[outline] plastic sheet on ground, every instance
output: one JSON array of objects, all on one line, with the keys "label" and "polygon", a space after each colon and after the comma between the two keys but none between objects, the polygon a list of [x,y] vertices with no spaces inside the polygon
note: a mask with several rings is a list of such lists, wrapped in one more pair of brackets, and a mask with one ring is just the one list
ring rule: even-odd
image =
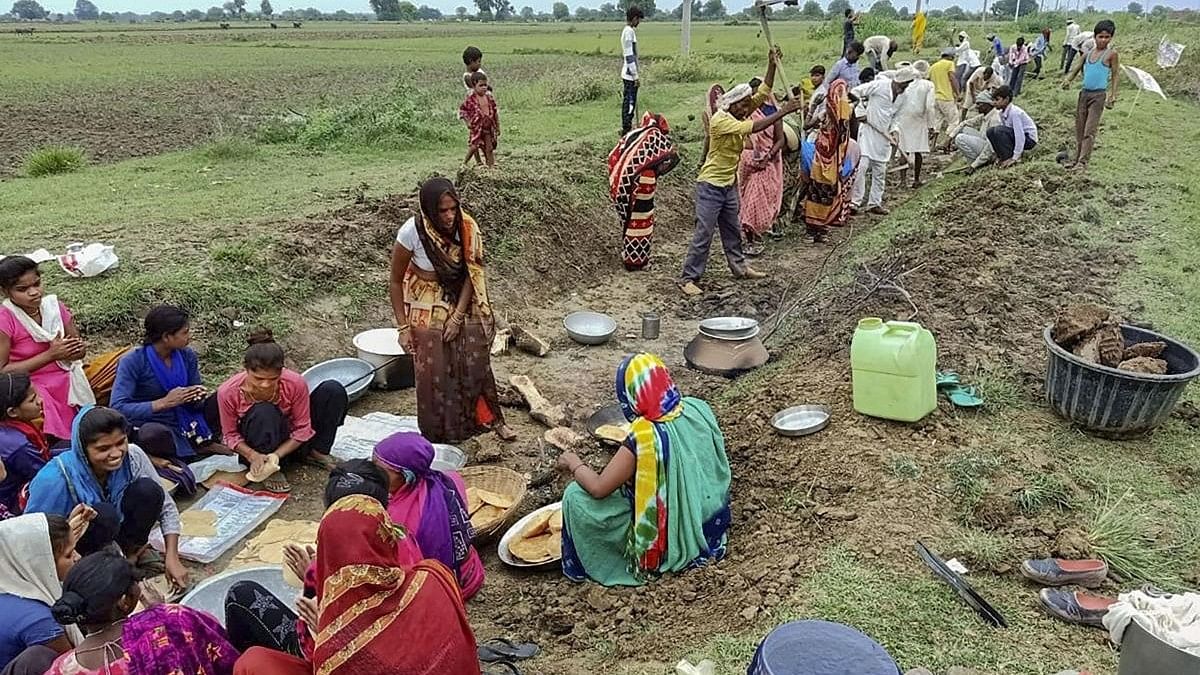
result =
[{"label": "plastic sheet on ground", "polygon": [[403,431],[419,432],[417,418],[412,416],[399,416],[381,412],[372,412],[363,417],[347,416],[343,425],[339,428],[330,453],[334,458],[343,461],[351,459],[366,459],[372,456],[375,445],[392,434]]},{"label": "plastic sheet on ground", "polygon": [[[275,513],[286,499],[286,495],[263,492],[257,492],[227,484],[220,484],[192,505],[188,510],[207,510],[217,513],[216,527],[217,533],[212,537],[180,537],[179,552],[181,557],[204,564],[212,563]],[[156,528],[151,534],[151,544],[160,552],[164,550],[163,538],[160,530]]]},{"label": "plastic sheet on ground", "polygon": [[246,469],[241,465],[237,456],[233,455],[211,455],[201,460],[187,464],[195,477],[196,483],[202,483],[210,478],[218,472],[228,472],[235,473]]}]

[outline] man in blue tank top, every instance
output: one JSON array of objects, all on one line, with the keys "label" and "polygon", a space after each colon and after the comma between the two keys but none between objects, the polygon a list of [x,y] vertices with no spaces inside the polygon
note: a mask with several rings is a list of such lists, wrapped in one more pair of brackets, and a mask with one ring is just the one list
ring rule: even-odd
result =
[{"label": "man in blue tank top", "polygon": [[1095,49],[1085,53],[1061,85],[1065,90],[1079,73],[1083,72],[1083,85],[1078,100],[1076,114],[1076,146],[1074,158],[1067,164],[1067,168],[1087,169],[1103,110],[1114,106],[1117,98],[1119,61],[1117,51],[1110,45],[1115,31],[1115,24],[1109,20],[1102,20],[1096,24],[1093,37],[1096,43]]}]

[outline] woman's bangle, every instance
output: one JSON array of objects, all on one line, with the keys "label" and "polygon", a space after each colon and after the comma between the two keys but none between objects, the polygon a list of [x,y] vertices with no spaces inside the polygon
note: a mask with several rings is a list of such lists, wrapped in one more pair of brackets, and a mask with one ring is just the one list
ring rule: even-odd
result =
[{"label": "woman's bangle", "polygon": [[579,468],[585,467],[585,463],[581,462],[580,463],[576,465],[576,466],[571,472],[572,476],[576,476],[575,475]]},{"label": "woman's bangle", "polygon": [[409,324],[405,324],[397,327],[398,331],[403,332],[411,329],[411,326]]}]

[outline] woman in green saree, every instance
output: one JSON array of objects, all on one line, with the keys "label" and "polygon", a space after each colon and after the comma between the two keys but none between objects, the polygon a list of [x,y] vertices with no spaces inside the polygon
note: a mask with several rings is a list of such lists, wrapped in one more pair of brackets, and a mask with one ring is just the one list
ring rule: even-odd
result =
[{"label": "woman in green saree", "polygon": [[730,470],[719,425],[707,402],[681,395],[662,361],[656,356],[644,353],[627,356],[616,371],[616,396],[632,431],[606,467],[598,474],[572,452],[562,453],[557,465],[574,479],[563,495],[563,569],[566,576],[577,581],[590,579],[607,586],[637,586],[662,573],[679,571],[724,557],[729,519]]}]

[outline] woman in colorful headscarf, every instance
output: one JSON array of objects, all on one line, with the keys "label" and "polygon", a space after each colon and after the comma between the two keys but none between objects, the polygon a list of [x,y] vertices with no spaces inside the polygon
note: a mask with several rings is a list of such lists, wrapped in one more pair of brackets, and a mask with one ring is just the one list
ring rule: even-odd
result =
[{"label": "woman in colorful headscarf", "polygon": [[672,170],[678,164],[679,156],[669,136],[669,125],[664,117],[646,111],[639,126],[626,134],[611,152],[608,159],[610,195],[623,227],[622,261],[628,271],[642,270],[649,262],[654,223],[654,200],[657,179]]},{"label": "woman in colorful headscarf", "polygon": [[[742,153],[738,171],[739,213],[746,254],[752,256],[761,254],[763,234],[772,227],[782,205],[783,191],[783,150],[786,144],[783,123],[783,119],[759,132],[751,134]],[[766,102],[752,113],[750,119],[757,121],[775,113],[779,104],[772,94]]]},{"label": "woman in colorful headscarf", "polygon": [[392,255],[389,293],[402,347],[414,357],[419,427],[424,435],[435,442],[463,441],[492,427],[503,440],[514,440],[517,434],[505,424],[490,363],[490,347],[496,325],[487,292],[482,238],[475,220],[463,212],[459,196],[450,180],[436,176],[422,184],[419,194],[420,210],[400,228]]},{"label": "woman in colorful headscarf", "polygon": [[466,505],[466,486],[456,472],[441,472],[430,468],[435,454],[433,445],[418,432],[400,432],[388,437],[375,446],[373,460],[388,476],[390,484],[388,512],[392,520],[403,527],[415,540],[425,558],[437,560],[455,573],[465,599],[470,599],[482,586],[484,579],[484,566],[471,541],[474,535]]},{"label": "woman in colorful headscarf", "polygon": [[573,452],[562,453],[557,466],[574,479],[563,495],[563,571],[573,581],[591,579],[606,586],[637,586],[659,574],[682,570],[724,557],[730,514],[730,468],[725,452],[723,435],[708,403],[681,395],[660,358],[643,352],[626,357],[616,371],[616,397],[632,431],[602,472],[596,473]]},{"label": "woman in colorful headscarf", "polygon": [[[55,619],[64,625],[77,624],[86,636],[73,650],[65,653],[56,660],[46,675],[172,675],[180,673],[199,675],[231,675],[238,653],[230,644],[224,630],[214,617],[183,605],[163,604],[161,597],[150,598],[144,595],[137,570],[122,556],[107,550],[85,556],[66,575],[61,596],[51,609]],[[140,602],[148,609],[133,613]]]},{"label": "woman in colorful headscarf", "polygon": [[848,194],[852,186],[859,156],[857,144],[850,136],[849,127],[852,112],[846,81],[835,80],[829,84],[825,102],[824,115],[815,142],[805,141],[801,148],[801,176],[803,195],[803,217],[807,232],[813,241],[818,243],[824,240],[830,226],[844,226],[849,214]]},{"label": "woman in colorful headscarf", "polygon": [[479,675],[477,648],[454,577],[442,564],[428,559],[407,568],[396,563],[396,539],[401,535],[378,500],[359,494],[340,498],[323,516],[318,532],[317,561],[318,616],[315,648],[311,665],[294,656],[258,647],[249,648],[236,665],[236,675],[311,673],[322,675],[375,675],[385,673],[406,673],[436,675]]}]

